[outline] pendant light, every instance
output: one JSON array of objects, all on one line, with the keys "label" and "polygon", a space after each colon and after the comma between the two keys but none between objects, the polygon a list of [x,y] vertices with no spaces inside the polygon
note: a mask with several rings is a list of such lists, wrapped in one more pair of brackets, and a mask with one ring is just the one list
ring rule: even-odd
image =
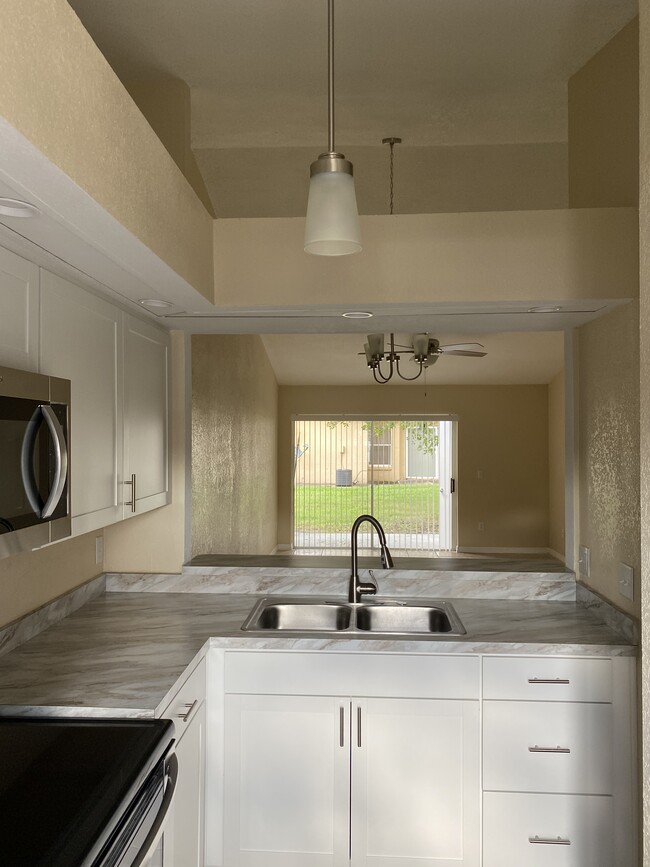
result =
[{"label": "pendant light", "polygon": [[311,164],[309,193],[305,232],[304,248],[307,253],[326,256],[339,256],[358,252],[362,249],[354,184],[352,163],[335,150],[334,105],[334,0],[328,0],[328,151],[322,154]]}]

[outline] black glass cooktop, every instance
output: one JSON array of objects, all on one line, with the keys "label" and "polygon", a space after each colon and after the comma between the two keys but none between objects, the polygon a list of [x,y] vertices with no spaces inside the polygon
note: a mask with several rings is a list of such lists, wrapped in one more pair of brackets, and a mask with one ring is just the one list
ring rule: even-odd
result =
[{"label": "black glass cooktop", "polygon": [[113,817],[124,809],[128,800],[168,749],[173,737],[173,724],[166,720],[135,720],[17,719],[0,719],[0,863],[1,867],[75,867],[82,863]]}]

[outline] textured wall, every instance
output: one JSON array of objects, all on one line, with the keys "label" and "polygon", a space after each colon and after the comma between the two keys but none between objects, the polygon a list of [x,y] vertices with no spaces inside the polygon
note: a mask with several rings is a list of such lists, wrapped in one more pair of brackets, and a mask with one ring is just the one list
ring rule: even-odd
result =
[{"label": "textured wall", "polygon": [[[279,490],[278,541],[287,545],[291,540],[291,416],[299,414],[322,414],[361,413],[368,414],[453,413],[458,415],[458,485],[459,545],[463,547],[548,547],[548,386],[383,386],[375,385],[353,387],[281,387],[279,402],[278,467]],[[477,530],[480,521],[486,525],[483,531]],[[476,477],[480,468],[482,479]]]},{"label": "textured wall", "polygon": [[644,850],[643,865],[650,865],[650,5],[649,0],[641,0],[640,7],[640,231],[641,246],[640,255],[640,418],[641,459],[640,472],[641,498],[641,566],[642,670],[641,684],[643,792],[643,836]]},{"label": "textured wall", "polygon": [[[591,575],[585,582],[627,612],[638,615],[640,610],[638,587],[640,568],[639,454],[639,326],[638,303],[632,302],[579,329],[579,415],[580,543],[591,549]],[[617,588],[619,561],[634,567],[637,587],[634,603],[620,595]]]},{"label": "textured wall", "polygon": [[549,442],[549,547],[564,559],[565,549],[565,403],[564,373],[562,370],[549,384],[548,395]]},{"label": "textured wall", "polygon": [[110,572],[180,572],[184,560],[185,470],[186,371],[185,364],[185,340],[189,339],[184,332],[172,332],[170,361],[171,369],[171,417],[170,424],[171,504],[106,527],[104,531],[104,569]]},{"label": "textured wall", "polygon": [[2,0],[0,7],[0,114],[116,219],[207,298],[213,297],[212,219],[65,0]]},{"label": "textured wall", "polygon": [[255,335],[233,336],[202,335],[192,337],[192,553],[269,553],[276,547],[277,529],[277,479],[276,475],[278,387],[261,339]]},{"label": "textured wall", "polygon": [[624,28],[569,80],[568,91],[569,179],[569,206],[573,208],[631,206],[638,204],[639,110],[639,35],[638,18]]}]

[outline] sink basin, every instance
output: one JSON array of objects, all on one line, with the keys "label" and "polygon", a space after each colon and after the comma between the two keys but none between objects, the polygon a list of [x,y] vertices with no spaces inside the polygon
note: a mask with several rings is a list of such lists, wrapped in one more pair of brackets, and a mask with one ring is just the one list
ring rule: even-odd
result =
[{"label": "sink basin", "polygon": [[364,605],[358,609],[356,619],[357,629],[364,631],[397,634],[464,634],[465,630],[450,603],[430,604],[403,604],[379,603]]},{"label": "sink basin", "polygon": [[393,600],[363,603],[358,605],[323,599],[301,599],[277,597],[265,597],[257,603],[242,626],[244,631],[286,631],[308,633],[315,632],[319,633],[356,632],[404,636],[413,635],[464,635],[465,630],[452,605],[447,602],[410,602]]},{"label": "sink basin", "polygon": [[242,627],[245,630],[285,630],[305,632],[316,631],[328,632],[345,630],[349,628],[352,618],[352,608],[343,604],[331,602],[273,602],[268,599],[263,599],[255,607]]}]

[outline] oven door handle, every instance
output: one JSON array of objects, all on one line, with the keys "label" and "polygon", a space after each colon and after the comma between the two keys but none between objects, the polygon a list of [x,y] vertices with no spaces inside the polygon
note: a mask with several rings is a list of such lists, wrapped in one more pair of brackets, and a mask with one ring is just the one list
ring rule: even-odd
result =
[{"label": "oven door handle", "polygon": [[132,863],[132,867],[140,867],[150,858],[158,843],[163,831],[163,826],[171,805],[175,792],[178,775],[178,761],[175,753],[172,753],[166,764],[166,785],[162,802],[157,817],[144,842],[140,851]]},{"label": "oven door handle", "polygon": [[50,493],[42,511],[41,518],[48,518],[52,515],[59,503],[63,494],[68,472],[68,463],[67,450],[64,431],[54,411],[50,405],[45,405],[40,408],[51,435],[54,447],[56,465],[54,479]]}]

